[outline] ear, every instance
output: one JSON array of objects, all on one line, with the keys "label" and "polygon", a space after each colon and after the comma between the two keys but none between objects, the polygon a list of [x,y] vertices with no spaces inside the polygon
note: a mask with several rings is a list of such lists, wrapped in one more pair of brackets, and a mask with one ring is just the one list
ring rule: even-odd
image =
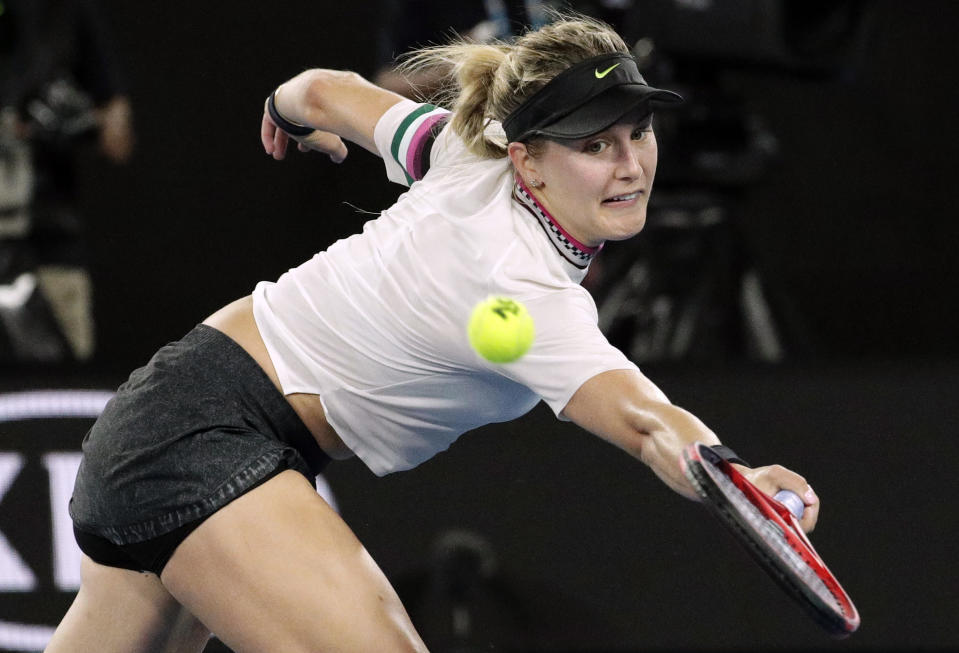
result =
[{"label": "ear", "polygon": [[541,179],[538,169],[537,160],[532,156],[524,143],[518,142],[510,142],[507,148],[508,155],[514,168],[520,177],[528,184],[533,179]]}]

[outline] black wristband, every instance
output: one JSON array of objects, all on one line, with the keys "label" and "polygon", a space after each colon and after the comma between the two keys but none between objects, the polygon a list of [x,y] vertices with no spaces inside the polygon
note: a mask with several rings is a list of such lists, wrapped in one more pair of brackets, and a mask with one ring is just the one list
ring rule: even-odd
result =
[{"label": "black wristband", "polygon": [[267,101],[267,108],[269,116],[278,127],[291,136],[305,136],[311,134],[314,130],[313,128],[291,122],[282,116],[278,111],[275,105],[275,99],[276,89],[269,97]]},{"label": "black wristband", "polygon": [[719,445],[713,445],[709,448],[712,450],[724,460],[729,462],[743,465],[747,467],[751,467],[751,465],[736,454],[733,450],[726,446],[721,444]]}]

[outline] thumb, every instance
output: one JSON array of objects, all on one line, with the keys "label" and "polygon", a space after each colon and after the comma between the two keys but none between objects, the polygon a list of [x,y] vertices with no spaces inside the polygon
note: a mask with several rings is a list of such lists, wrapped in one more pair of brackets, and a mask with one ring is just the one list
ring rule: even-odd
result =
[{"label": "thumb", "polygon": [[303,149],[303,147],[328,154],[333,162],[338,163],[342,162],[347,156],[348,150],[342,139],[338,136],[332,133],[317,130],[300,140],[300,148]]}]

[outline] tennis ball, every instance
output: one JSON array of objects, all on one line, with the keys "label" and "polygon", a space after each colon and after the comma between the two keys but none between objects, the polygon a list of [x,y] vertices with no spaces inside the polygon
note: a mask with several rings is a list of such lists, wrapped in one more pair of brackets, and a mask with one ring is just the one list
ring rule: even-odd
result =
[{"label": "tennis ball", "polygon": [[467,328],[469,341],[474,350],[485,359],[495,363],[506,363],[515,361],[524,355],[532,344],[535,335],[534,322],[523,304],[507,297],[492,296],[476,305],[472,313]]}]

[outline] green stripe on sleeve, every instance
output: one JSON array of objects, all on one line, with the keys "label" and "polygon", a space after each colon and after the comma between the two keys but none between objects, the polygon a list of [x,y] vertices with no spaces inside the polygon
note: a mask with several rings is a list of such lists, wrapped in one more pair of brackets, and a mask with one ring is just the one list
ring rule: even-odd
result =
[{"label": "green stripe on sleeve", "polygon": [[404,172],[407,178],[408,183],[412,184],[413,180],[407,171],[399,153],[400,144],[407,130],[414,121],[419,117],[436,109],[435,105],[427,104],[423,104],[404,119],[395,133],[391,146],[391,155]]}]

